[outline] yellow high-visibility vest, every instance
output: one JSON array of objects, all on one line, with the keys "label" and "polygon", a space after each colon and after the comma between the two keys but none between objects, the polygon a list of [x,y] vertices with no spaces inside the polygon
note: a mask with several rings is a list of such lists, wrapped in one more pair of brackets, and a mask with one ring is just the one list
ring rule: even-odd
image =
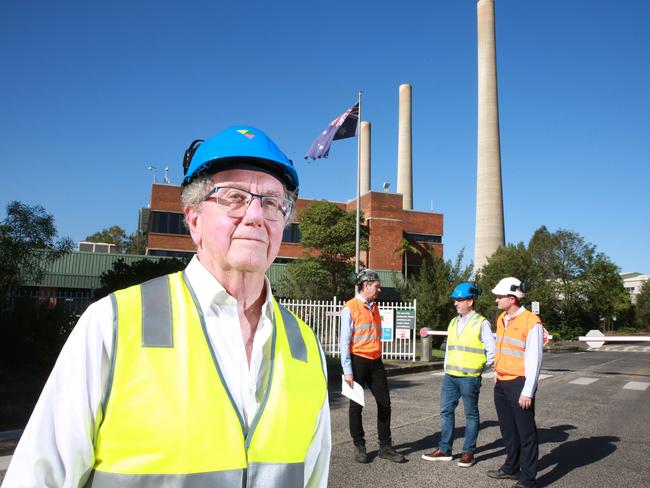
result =
[{"label": "yellow high-visibility vest", "polygon": [[319,413],[327,397],[327,385],[318,340],[308,326],[274,301],[274,323],[271,341],[271,358],[260,407],[250,426],[246,426],[228,390],[208,337],[204,320],[194,293],[183,273],[179,272],[116,292],[111,296],[116,319],[111,373],[103,406],[103,418],[97,430],[95,446],[95,465],[87,485],[92,487],[193,486],[260,487],[265,486],[304,487],[304,461],[315,431]]},{"label": "yellow high-visibility vest", "polygon": [[447,352],[445,368],[445,373],[455,376],[479,376],[484,368],[486,361],[485,345],[482,340],[481,335],[481,327],[485,318],[478,313],[474,312],[464,327],[462,332],[459,337],[457,332],[458,320],[458,316],[454,317],[450,322],[448,327],[447,346]]}]

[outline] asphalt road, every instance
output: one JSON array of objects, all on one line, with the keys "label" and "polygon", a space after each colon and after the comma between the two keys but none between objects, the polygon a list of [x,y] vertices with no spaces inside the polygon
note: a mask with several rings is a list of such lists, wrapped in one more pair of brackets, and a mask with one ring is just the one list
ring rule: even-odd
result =
[{"label": "asphalt road", "polygon": [[[583,352],[545,355],[536,408],[540,447],[538,486],[650,487],[650,468],[646,454],[650,448],[650,347],[647,352],[613,351]],[[499,468],[505,456],[493,403],[493,380],[484,377],[480,400],[481,425],[476,456],[478,463],[469,469],[456,466],[457,457],[451,462],[430,462],[421,459],[421,455],[434,449],[439,441],[439,393],[442,377],[440,373],[426,372],[389,379],[393,409],[392,432],[395,447],[409,458],[409,463],[397,465],[376,457],[367,465],[358,464],[353,459],[353,448],[347,429],[347,400],[337,393],[331,393],[333,442],[330,482],[331,487],[464,487],[511,486],[513,482],[492,480],[486,476],[486,470]],[[376,456],[377,448],[374,401],[367,391],[364,424],[369,451]],[[460,454],[464,429],[462,401],[457,410],[455,454]]]},{"label": "asphalt road", "polygon": [[[536,406],[540,445],[540,467],[537,486],[642,487],[650,487],[650,468],[646,454],[650,449],[650,344],[638,344],[632,348],[584,352],[545,355]],[[470,468],[459,468],[455,461],[432,463],[421,459],[421,455],[434,449],[439,439],[439,392],[442,379],[440,372],[426,372],[389,378],[393,409],[392,432],[395,447],[409,458],[408,463],[397,465],[376,457],[377,449],[374,400],[367,391],[364,423],[369,451],[373,459],[370,464],[362,465],[353,461],[353,447],[348,433],[347,400],[340,395],[340,382],[333,377],[330,386],[333,446],[329,486],[346,488],[415,487],[509,487],[514,482],[491,480],[485,473],[500,466],[505,454],[499,431],[492,399],[493,383],[492,378],[484,378],[480,400],[481,425],[476,456],[478,463]],[[457,410],[455,454],[461,449],[464,427],[461,402]],[[0,482],[4,476],[4,466],[0,466]],[[0,459],[8,463],[8,456]]]}]

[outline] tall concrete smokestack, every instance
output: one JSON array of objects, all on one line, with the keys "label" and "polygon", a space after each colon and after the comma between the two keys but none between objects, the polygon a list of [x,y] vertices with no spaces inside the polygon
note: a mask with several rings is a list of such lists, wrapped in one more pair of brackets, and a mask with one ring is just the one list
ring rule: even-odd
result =
[{"label": "tall concrete smokestack", "polygon": [[475,271],[481,269],[498,247],[504,245],[504,225],[501,168],[496,61],[496,49],[494,7],[494,0],[479,0],[477,4],[478,56],[478,126],[477,171],[476,220],[474,262]]},{"label": "tall concrete smokestack", "polygon": [[371,124],[367,121],[361,121],[360,132],[360,193],[363,194],[370,191],[371,183]]},{"label": "tall concrete smokestack", "polygon": [[399,88],[399,115],[398,138],[398,160],[397,183],[396,192],[403,194],[403,210],[410,210],[413,208],[412,187],[412,88],[410,84],[402,84]]}]

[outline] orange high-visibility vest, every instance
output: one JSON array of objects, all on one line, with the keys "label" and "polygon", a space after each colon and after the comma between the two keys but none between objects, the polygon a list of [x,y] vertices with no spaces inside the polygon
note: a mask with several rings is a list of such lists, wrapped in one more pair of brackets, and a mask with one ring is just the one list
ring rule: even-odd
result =
[{"label": "orange high-visibility vest", "polygon": [[349,309],[353,322],[353,327],[350,350],[352,354],[370,359],[376,359],[381,357],[382,349],[380,340],[381,336],[381,318],[376,303],[371,304],[372,313],[365,304],[355,297],[347,302],[345,306]]},{"label": "orange high-visibility vest", "polygon": [[525,370],[524,361],[526,341],[529,333],[535,325],[542,322],[539,317],[525,309],[523,312],[509,320],[507,327],[505,326],[504,319],[506,312],[502,312],[497,321],[495,364],[495,369],[497,374],[497,378],[501,380],[511,380],[520,377],[525,377]]}]

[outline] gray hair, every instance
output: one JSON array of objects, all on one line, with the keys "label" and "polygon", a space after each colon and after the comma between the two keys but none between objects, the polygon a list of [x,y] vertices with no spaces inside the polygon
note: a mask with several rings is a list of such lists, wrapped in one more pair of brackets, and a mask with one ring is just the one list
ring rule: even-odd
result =
[{"label": "gray hair", "polygon": [[[199,213],[202,209],[203,199],[208,192],[214,187],[214,183],[211,178],[211,175],[204,174],[199,176],[187,185],[181,187],[181,201],[183,210],[193,205]],[[296,212],[297,191],[288,191],[285,184],[282,183],[286,199],[290,199],[293,203],[292,210],[285,223],[286,226],[293,222]],[[189,228],[186,218],[185,219],[185,225]]]}]

